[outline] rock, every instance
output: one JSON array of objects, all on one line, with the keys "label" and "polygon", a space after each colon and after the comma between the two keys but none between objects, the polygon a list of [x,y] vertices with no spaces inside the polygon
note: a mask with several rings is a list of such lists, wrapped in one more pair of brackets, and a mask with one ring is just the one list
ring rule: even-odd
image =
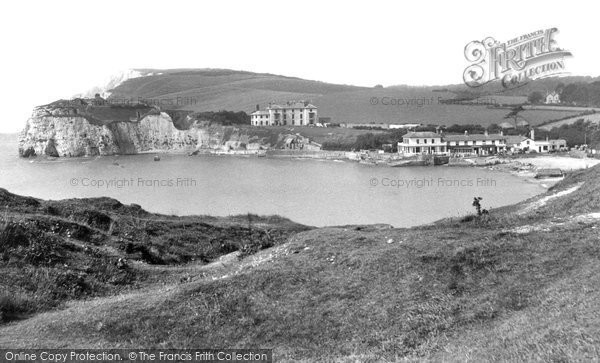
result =
[{"label": "rock", "polygon": [[119,269],[127,269],[129,267],[127,259],[123,258],[119,258],[116,264],[116,267]]},{"label": "rock", "polygon": [[65,157],[83,157],[122,154],[133,154],[152,151],[186,151],[193,155],[197,154],[199,150],[257,150],[271,145],[265,143],[262,137],[252,136],[252,142],[249,134],[251,129],[232,126],[214,125],[207,122],[195,122],[187,129],[177,129],[168,113],[143,105],[130,107],[93,106],[86,103],[80,105],[72,100],[56,102],[49,105],[37,107],[27,122],[19,142],[19,154],[23,157],[42,155]]},{"label": "rock", "polygon": [[34,157],[37,155],[33,146],[30,146],[26,148],[19,148],[19,154],[20,156],[25,158]]},{"label": "rock", "polygon": [[44,151],[44,154],[48,156],[55,157],[59,157],[59,155],[55,145],[54,139],[49,139]]}]

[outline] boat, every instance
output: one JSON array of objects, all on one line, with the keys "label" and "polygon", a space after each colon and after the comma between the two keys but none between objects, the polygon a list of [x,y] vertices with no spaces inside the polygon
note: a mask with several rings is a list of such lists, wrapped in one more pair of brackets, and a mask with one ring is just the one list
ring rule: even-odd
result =
[{"label": "boat", "polygon": [[428,161],[424,160],[399,160],[401,161],[390,162],[389,161],[388,166],[393,167],[400,167],[419,166],[426,166]]},{"label": "boat", "polygon": [[449,156],[445,156],[437,155],[433,157],[433,165],[444,165],[449,163]]},{"label": "boat", "polygon": [[155,155],[153,159],[155,161],[160,161],[161,160],[159,156],[157,155]]},{"label": "boat", "polygon": [[564,172],[560,169],[539,169],[535,176],[536,179],[553,178],[563,177],[564,176]]},{"label": "boat", "polygon": [[376,162],[372,160],[361,160],[360,159],[359,164],[370,165],[376,165]]}]

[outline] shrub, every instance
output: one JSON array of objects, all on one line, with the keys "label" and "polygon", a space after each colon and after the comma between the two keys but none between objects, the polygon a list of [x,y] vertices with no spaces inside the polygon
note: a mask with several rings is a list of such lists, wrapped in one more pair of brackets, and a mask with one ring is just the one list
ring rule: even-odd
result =
[{"label": "shrub", "polygon": [[8,322],[16,319],[22,314],[28,310],[28,301],[22,298],[15,294],[12,294],[5,292],[0,293],[0,323]]}]

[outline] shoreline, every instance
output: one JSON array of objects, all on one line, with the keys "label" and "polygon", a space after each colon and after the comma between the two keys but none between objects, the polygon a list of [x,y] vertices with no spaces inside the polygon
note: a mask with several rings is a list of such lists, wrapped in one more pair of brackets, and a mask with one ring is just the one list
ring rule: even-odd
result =
[{"label": "shoreline", "polygon": [[[530,183],[537,184],[547,189],[551,188],[566,177],[536,178],[537,171],[544,169],[559,169],[565,174],[592,167],[600,163],[600,159],[588,158],[586,157],[582,158],[566,155],[534,155],[536,156],[512,157],[497,157],[475,158],[467,159],[471,161],[473,167],[481,167],[496,171],[509,173],[525,180]],[[484,159],[487,162],[482,164],[476,162]]]}]

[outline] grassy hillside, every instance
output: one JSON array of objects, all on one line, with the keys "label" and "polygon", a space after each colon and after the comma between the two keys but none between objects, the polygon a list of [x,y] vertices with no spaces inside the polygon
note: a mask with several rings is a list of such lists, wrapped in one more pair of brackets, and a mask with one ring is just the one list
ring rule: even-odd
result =
[{"label": "grassy hillside", "polygon": [[[600,246],[597,230],[600,225],[600,166],[571,175],[543,195],[513,206],[502,208],[482,217],[468,216],[410,229],[391,229],[384,226],[343,226],[309,230],[292,235],[287,242],[259,252],[239,261],[234,253],[208,264],[189,264],[177,269],[155,265],[152,270],[161,275],[181,279],[167,284],[156,284],[118,296],[68,303],[64,309],[45,313],[0,327],[0,347],[154,347],[167,348],[209,346],[274,348],[277,361],[391,361],[401,358],[456,361],[587,361],[599,358],[600,322],[599,266]],[[139,269],[148,270],[148,265],[140,262]]]},{"label": "grassy hillside", "polygon": [[[441,87],[415,87],[403,86],[383,88],[372,88],[333,84],[276,75],[216,69],[188,70],[141,70],[146,74],[153,73],[151,76],[129,79],[113,90],[112,98],[144,99],[165,108],[182,109],[202,112],[224,110],[252,112],[258,103],[262,109],[270,102],[283,102],[295,99],[303,99],[310,100],[319,107],[319,115],[323,117],[331,117],[333,122],[342,123],[433,123],[445,125],[475,123],[486,125],[504,122],[503,118],[508,111],[503,109],[490,109],[483,105],[452,105],[440,103],[441,99],[452,99],[463,92],[464,88],[457,86]],[[532,125],[576,114],[576,112],[548,111],[525,111],[523,115]],[[501,103],[523,101],[521,93],[497,96],[496,102]],[[377,99],[377,104],[373,105],[373,98]],[[483,89],[481,95],[488,95]]]},{"label": "grassy hillside", "polygon": [[510,89],[506,89],[498,82],[493,82],[480,87],[472,88],[462,84],[439,87],[461,93],[465,92],[470,93],[486,95],[496,94],[497,95],[526,97],[533,92],[537,91],[542,93],[544,95],[548,92],[554,91],[559,84],[566,85],[572,83],[591,83],[599,81],[600,77],[580,76],[568,76],[564,77],[552,77],[531,81],[518,87]]},{"label": "grassy hillside", "polygon": [[111,98],[126,98],[158,100],[172,100],[175,108],[198,111],[239,110],[248,112],[254,110],[258,103],[264,108],[268,102],[275,101],[281,102],[296,99],[304,99],[311,100],[326,94],[362,89],[361,87],[338,85],[268,74],[258,74],[249,72],[212,69],[201,69],[197,70],[179,70],[155,71],[153,76],[130,79],[114,89]]},{"label": "grassy hillside", "polygon": [[[110,198],[45,201],[14,195],[0,188],[0,323],[25,318],[33,314],[59,307],[66,301],[121,293],[159,281],[172,281],[176,276],[164,276],[162,272],[150,266],[178,266],[195,261],[202,266],[226,254],[240,250],[248,253],[283,243],[290,235],[308,228],[277,217],[260,217],[252,215],[226,218],[200,217],[174,217],[151,214],[134,205],[128,206]],[[128,259],[126,265],[119,265],[119,259]]]}]

